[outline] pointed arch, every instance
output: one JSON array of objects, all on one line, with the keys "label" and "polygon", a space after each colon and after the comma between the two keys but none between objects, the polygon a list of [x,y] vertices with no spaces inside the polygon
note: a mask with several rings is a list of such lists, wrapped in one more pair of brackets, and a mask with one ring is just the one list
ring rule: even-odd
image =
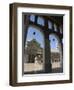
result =
[{"label": "pointed arch", "polygon": [[[24,69],[26,70],[24,72],[28,71],[28,70],[31,72],[32,71],[36,71],[34,72],[39,71],[45,70],[44,69],[44,35],[42,31],[43,30],[39,30],[41,29],[36,26],[30,25],[29,24],[27,31],[27,35],[25,45],[25,54],[26,56],[24,57],[28,56],[26,57],[28,58],[24,58],[25,66],[23,67],[27,68],[27,65],[31,65],[35,68],[31,68],[30,70],[28,69]],[[39,60],[36,60],[37,59]],[[37,63],[39,64],[36,64]]]},{"label": "pointed arch", "polygon": [[63,70],[63,57],[62,44],[61,45],[62,42],[59,37],[60,36],[56,36],[58,35],[53,33],[49,35],[50,45],[51,57],[52,69],[56,68],[60,68],[60,72],[64,71]]}]

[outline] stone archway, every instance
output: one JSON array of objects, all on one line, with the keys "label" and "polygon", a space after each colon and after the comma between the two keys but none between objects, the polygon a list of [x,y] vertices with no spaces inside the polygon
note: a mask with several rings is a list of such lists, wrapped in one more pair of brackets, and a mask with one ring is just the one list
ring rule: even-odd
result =
[{"label": "stone archway", "polygon": [[[50,52],[50,49],[51,47],[50,46],[49,36],[52,33],[56,34],[59,38],[60,39],[59,43],[61,45],[61,40],[63,38],[63,33],[60,33],[59,29],[57,27],[59,27],[61,25],[59,23],[60,21],[59,18],[57,17],[57,19],[55,19],[56,16],[54,17],[54,16],[50,16],[50,17],[49,16],[42,16],[40,15],[40,16],[39,15],[34,15],[35,17],[34,17],[34,20],[32,21],[29,18],[28,16],[30,16],[30,15],[25,15],[26,18],[26,22],[25,23],[26,23],[26,28],[25,31],[26,33],[25,33],[25,40],[27,36],[26,35],[27,35],[28,28],[29,26],[32,26],[38,29],[38,30],[40,30],[41,32],[43,32],[43,35],[44,35],[44,72],[46,72],[46,73],[51,73],[52,72],[52,64],[51,64],[51,52]],[[44,25],[41,25],[41,24],[37,23],[37,20],[38,20],[38,16],[43,18],[44,21]],[[50,24],[48,24],[49,21],[51,21],[51,27],[49,27]],[[54,25],[56,23],[57,27],[56,28],[57,30],[56,31]],[[56,21],[56,20],[58,20]],[[57,22],[57,21],[59,21]],[[32,57],[32,58],[34,58]],[[26,17],[27,16],[27,17]],[[55,20],[54,19],[55,19]],[[27,22],[27,23],[26,23]],[[33,61],[34,61],[34,60]]]}]

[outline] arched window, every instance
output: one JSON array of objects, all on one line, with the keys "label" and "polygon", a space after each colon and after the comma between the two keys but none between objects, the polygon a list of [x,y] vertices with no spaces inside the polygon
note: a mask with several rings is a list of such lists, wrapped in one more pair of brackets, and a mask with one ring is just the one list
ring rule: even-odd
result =
[{"label": "arched window", "polygon": [[31,14],[33,15],[30,15],[30,21],[34,22],[35,20],[35,15]]},{"label": "arched window", "polygon": [[51,29],[52,29],[52,22],[50,21],[48,21],[48,28]]},{"label": "arched window", "polygon": [[37,22],[39,24],[43,26],[44,26],[44,19],[42,17],[38,17]]},{"label": "arched window", "polygon": [[57,31],[57,26],[54,22],[54,31]]}]

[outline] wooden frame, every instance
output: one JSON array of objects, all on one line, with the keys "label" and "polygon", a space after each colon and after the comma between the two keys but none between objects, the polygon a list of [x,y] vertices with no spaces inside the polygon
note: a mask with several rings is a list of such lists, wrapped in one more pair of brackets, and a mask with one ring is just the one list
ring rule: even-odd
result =
[{"label": "wooden frame", "polygon": [[[70,6],[66,6],[52,5],[47,5],[35,4],[31,4],[17,3],[12,3],[14,4],[10,4],[10,81],[9,81],[11,86],[20,86],[35,85],[50,84],[54,84],[67,83],[71,83],[72,81],[72,7]],[[58,10],[56,9],[61,10],[68,10],[70,15],[69,16],[70,20],[69,18],[69,24],[70,22],[69,26],[70,24],[69,29],[69,36],[70,34],[69,43],[70,43],[69,50],[70,50],[69,55],[70,55],[69,62],[70,67],[69,68],[69,80],[58,80],[54,81],[56,80],[50,81],[40,81],[26,82],[17,82],[17,60],[18,62],[17,57],[17,49],[18,51],[17,46],[17,31],[18,33],[17,26],[17,11],[18,7],[24,8],[28,7],[26,8],[30,7],[28,8],[35,8],[50,9],[54,9]]]}]

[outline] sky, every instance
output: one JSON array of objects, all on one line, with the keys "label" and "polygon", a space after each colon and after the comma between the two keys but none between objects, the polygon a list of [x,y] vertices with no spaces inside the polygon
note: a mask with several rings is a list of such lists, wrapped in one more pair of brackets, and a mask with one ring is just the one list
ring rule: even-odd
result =
[{"label": "sky", "polygon": [[[27,37],[26,41],[31,41],[32,39],[36,39],[37,41],[41,46],[42,47],[44,47],[44,37],[42,33],[36,28],[32,27],[29,27],[28,30]],[[35,35],[33,34],[35,31]]]}]

